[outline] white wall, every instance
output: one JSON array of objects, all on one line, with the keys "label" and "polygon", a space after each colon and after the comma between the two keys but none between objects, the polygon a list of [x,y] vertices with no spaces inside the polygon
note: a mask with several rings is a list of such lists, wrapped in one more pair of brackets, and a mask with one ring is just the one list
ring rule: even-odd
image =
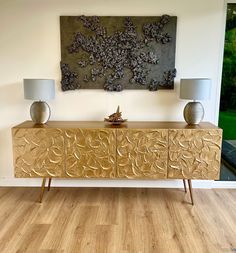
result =
[{"label": "white wall", "polygon": [[[131,120],[157,120],[174,121],[183,120],[182,113],[185,102],[178,99],[179,87],[179,79],[183,77],[208,77],[212,79],[213,83],[211,100],[204,102],[206,114],[204,119],[217,124],[223,44],[225,11],[224,1],[220,0],[121,0],[26,0],[0,0],[0,181],[13,182],[13,173],[11,135],[11,127],[29,118],[29,107],[31,102],[23,99],[22,78],[51,78],[56,80],[57,86],[56,100],[50,102],[52,113],[51,120],[103,120],[104,116],[112,113],[119,104],[125,118]],[[109,93],[102,90],[84,90],[65,92],[60,91],[60,71],[59,67],[60,57],[60,38],[59,15],[89,15],[158,15],[167,14],[177,16],[176,67],[178,71],[174,91],[161,91],[155,92],[130,90],[119,93]],[[15,179],[14,183],[29,184],[39,184],[38,180],[31,179],[30,180]]]}]

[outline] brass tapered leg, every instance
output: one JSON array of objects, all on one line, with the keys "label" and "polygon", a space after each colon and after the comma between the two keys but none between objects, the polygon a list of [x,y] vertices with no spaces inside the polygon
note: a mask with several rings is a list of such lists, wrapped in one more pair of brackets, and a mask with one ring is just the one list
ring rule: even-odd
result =
[{"label": "brass tapered leg", "polygon": [[49,178],[48,187],[48,191],[49,191],[51,186],[51,182],[52,178]]},{"label": "brass tapered leg", "polygon": [[44,192],[46,180],[46,178],[43,178],[42,184],[41,187],[41,191],[39,199],[39,203],[42,203],[42,200]]},{"label": "brass tapered leg", "polygon": [[185,179],[183,179],[183,181],[185,193],[187,193],[187,189]]},{"label": "brass tapered leg", "polygon": [[188,179],[188,182],[190,194],[192,205],[194,205],[193,196],[192,184],[190,179]]}]

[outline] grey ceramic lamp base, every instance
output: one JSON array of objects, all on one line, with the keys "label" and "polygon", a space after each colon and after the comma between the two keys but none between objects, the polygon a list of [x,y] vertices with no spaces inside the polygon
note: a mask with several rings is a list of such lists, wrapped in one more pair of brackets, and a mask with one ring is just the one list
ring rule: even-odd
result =
[{"label": "grey ceramic lamp base", "polygon": [[204,109],[201,103],[199,102],[190,102],[185,106],[184,111],[184,118],[187,123],[191,125],[199,124],[203,118],[204,116]]},{"label": "grey ceramic lamp base", "polygon": [[45,102],[41,101],[37,101],[33,103],[30,108],[30,113],[32,121],[36,123],[37,124],[43,124],[45,123],[49,120],[51,113],[49,105]]}]

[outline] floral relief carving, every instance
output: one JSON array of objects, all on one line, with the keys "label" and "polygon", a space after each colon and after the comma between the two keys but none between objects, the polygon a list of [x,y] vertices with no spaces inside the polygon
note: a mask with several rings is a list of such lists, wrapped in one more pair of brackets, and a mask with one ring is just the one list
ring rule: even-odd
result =
[{"label": "floral relief carving", "polygon": [[64,139],[63,135],[62,130],[58,129],[24,129],[19,129],[13,129],[13,137],[14,141],[13,143],[14,153],[15,175],[17,177],[64,177]]},{"label": "floral relief carving", "polygon": [[177,130],[169,130],[169,155],[168,174],[168,178],[179,178],[202,179],[218,179],[219,175],[219,171],[221,156],[221,143],[222,139],[221,134],[221,129],[196,130],[186,129],[179,129]]},{"label": "floral relief carving", "polygon": [[132,130],[117,130],[117,169],[118,177],[123,178],[153,178],[151,179],[160,178],[167,178],[167,167],[168,145],[168,130]]},{"label": "floral relief carving", "polygon": [[102,129],[66,129],[65,133],[66,143],[65,149],[66,155],[66,177],[96,178],[114,178],[116,175],[116,154],[115,147],[116,143],[115,130],[109,129],[110,130]]},{"label": "floral relief carving", "polygon": [[13,136],[13,143],[15,174],[16,177],[49,177],[72,178],[115,178],[138,179],[178,178],[197,179],[218,179],[219,175],[221,152],[222,129],[160,129],[102,128],[98,129],[90,128],[40,128],[36,128],[13,128],[12,132]]},{"label": "floral relief carving", "polygon": [[103,89],[107,91],[114,91],[118,92],[124,89],[148,89],[151,91],[156,91],[160,89],[174,89],[174,79],[176,75],[175,62],[176,27],[177,17],[166,15],[156,17],[152,16],[148,17],[143,16],[137,17],[117,17],[108,16],[104,17],[94,16],[60,16],[61,42],[61,75],[62,73],[61,86],[63,91],[79,89]]}]

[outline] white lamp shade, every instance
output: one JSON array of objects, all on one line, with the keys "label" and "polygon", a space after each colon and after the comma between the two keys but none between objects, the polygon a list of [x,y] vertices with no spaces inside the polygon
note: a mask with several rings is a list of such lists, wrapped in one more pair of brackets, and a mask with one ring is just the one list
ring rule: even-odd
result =
[{"label": "white lamp shade", "polygon": [[27,99],[33,100],[42,101],[50,100],[55,98],[55,85],[54,80],[50,79],[24,79],[24,98]]},{"label": "white lamp shade", "polygon": [[196,78],[192,79],[181,79],[180,82],[180,97],[181,99],[198,100],[204,100],[209,99],[210,95],[211,85],[211,79],[201,78]]}]

